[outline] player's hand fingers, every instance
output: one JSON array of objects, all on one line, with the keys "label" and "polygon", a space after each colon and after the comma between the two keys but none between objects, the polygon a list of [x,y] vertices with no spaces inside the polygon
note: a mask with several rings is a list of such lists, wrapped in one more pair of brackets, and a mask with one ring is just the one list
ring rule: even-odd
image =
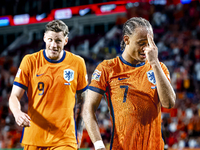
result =
[{"label": "player's hand fingers", "polygon": [[22,127],[23,121],[19,120],[15,122],[20,126],[21,127]]},{"label": "player's hand fingers", "polygon": [[153,40],[153,37],[149,34],[147,34],[147,38],[149,46],[151,47],[155,47],[156,46]]},{"label": "player's hand fingers", "polygon": [[30,127],[30,124],[24,123],[23,122],[23,127]]},{"label": "player's hand fingers", "polygon": [[30,118],[26,113],[23,119],[25,119],[23,121],[23,125],[26,126],[30,126]]},{"label": "player's hand fingers", "polygon": [[17,123],[21,125],[23,123],[24,119],[22,117],[18,117],[16,121]]},{"label": "player's hand fingers", "polygon": [[151,54],[152,48],[150,47],[145,47],[144,50],[144,52],[146,56],[149,55],[150,52]]},{"label": "player's hand fingers", "polygon": [[19,126],[23,127],[23,122],[24,122],[23,118],[20,118],[16,121]]},{"label": "player's hand fingers", "polygon": [[29,127],[30,126],[30,122],[24,122],[26,121],[22,122],[18,122],[17,124],[21,127]]},{"label": "player's hand fingers", "polygon": [[30,121],[30,117],[26,114],[25,115],[19,116],[17,119],[18,121],[23,122],[25,121],[28,122]]},{"label": "player's hand fingers", "polygon": [[29,126],[30,126],[30,118],[27,114],[23,114],[23,115],[18,117],[16,121],[18,125],[22,127]]},{"label": "player's hand fingers", "polygon": [[32,120],[31,119],[28,114],[25,114],[25,115],[28,120]]},{"label": "player's hand fingers", "polygon": [[28,120],[24,120],[23,124],[26,126],[30,126],[30,121]]}]

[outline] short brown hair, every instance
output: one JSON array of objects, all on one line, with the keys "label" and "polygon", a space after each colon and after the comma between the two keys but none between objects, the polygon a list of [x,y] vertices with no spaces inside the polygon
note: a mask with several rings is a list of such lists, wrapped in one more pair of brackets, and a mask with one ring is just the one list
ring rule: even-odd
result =
[{"label": "short brown hair", "polygon": [[54,20],[50,22],[46,25],[45,32],[50,31],[59,32],[63,32],[64,36],[64,37],[68,36],[69,32],[68,27],[63,21],[59,20]]}]

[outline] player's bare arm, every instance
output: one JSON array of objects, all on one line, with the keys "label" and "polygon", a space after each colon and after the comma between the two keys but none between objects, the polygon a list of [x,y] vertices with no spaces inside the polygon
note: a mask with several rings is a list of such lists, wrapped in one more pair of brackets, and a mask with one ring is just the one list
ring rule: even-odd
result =
[{"label": "player's bare arm", "polygon": [[157,88],[160,101],[163,107],[167,108],[171,108],[175,105],[175,101],[176,97],[175,93],[169,81],[164,73],[158,60],[158,49],[153,40],[153,38],[149,33],[147,36],[149,46],[145,48],[145,51],[146,57],[151,66],[152,66],[154,73],[156,81]]},{"label": "player's bare arm", "polygon": [[[102,95],[96,92],[90,90],[89,89],[86,98],[86,100],[83,107],[83,120],[84,120],[87,131],[93,143],[93,144],[98,141],[102,141],[101,135],[99,129],[96,118],[95,113],[100,103],[102,96]],[[97,150],[105,150],[105,148],[101,148]]]},{"label": "player's bare arm", "polygon": [[30,117],[25,113],[21,111],[21,107],[20,102],[19,102],[23,95],[25,91],[25,90],[17,86],[13,85],[13,86],[10,98],[9,99],[9,105],[10,109],[12,112],[15,118],[16,123],[20,126],[22,127],[26,127],[30,126]]},{"label": "player's bare arm", "polygon": [[84,124],[81,113],[82,112],[82,108],[86,98],[87,90],[81,93],[77,93],[77,97],[76,110],[77,120],[76,118],[76,123],[78,135],[79,144],[78,142],[78,148],[80,148],[82,136],[83,126],[83,122]]}]

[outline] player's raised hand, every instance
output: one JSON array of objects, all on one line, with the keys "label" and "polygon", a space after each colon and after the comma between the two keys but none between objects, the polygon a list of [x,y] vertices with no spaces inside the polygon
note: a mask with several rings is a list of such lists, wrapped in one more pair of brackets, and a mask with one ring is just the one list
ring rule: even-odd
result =
[{"label": "player's raised hand", "polygon": [[152,35],[148,34],[147,33],[148,46],[145,47],[144,52],[148,61],[151,65],[157,61],[158,61],[158,49],[153,40],[153,39]]},{"label": "player's raised hand", "polygon": [[28,116],[29,115],[21,111],[19,111],[14,114],[14,115],[16,123],[21,127],[29,127],[30,125],[30,120],[32,119]]}]

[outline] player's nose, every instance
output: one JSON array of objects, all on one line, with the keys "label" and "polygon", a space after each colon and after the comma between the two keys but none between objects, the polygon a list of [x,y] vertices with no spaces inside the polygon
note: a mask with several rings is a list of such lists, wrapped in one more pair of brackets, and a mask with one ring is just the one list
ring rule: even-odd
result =
[{"label": "player's nose", "polygon": [[54,41],[51,42],[51,47],[57,47],[57,43]]},{"label": "player's nose", "polygon": [[144,52],[149,45],[148,44],[148,43],[146,44],[145,45],[142,49]]}]

